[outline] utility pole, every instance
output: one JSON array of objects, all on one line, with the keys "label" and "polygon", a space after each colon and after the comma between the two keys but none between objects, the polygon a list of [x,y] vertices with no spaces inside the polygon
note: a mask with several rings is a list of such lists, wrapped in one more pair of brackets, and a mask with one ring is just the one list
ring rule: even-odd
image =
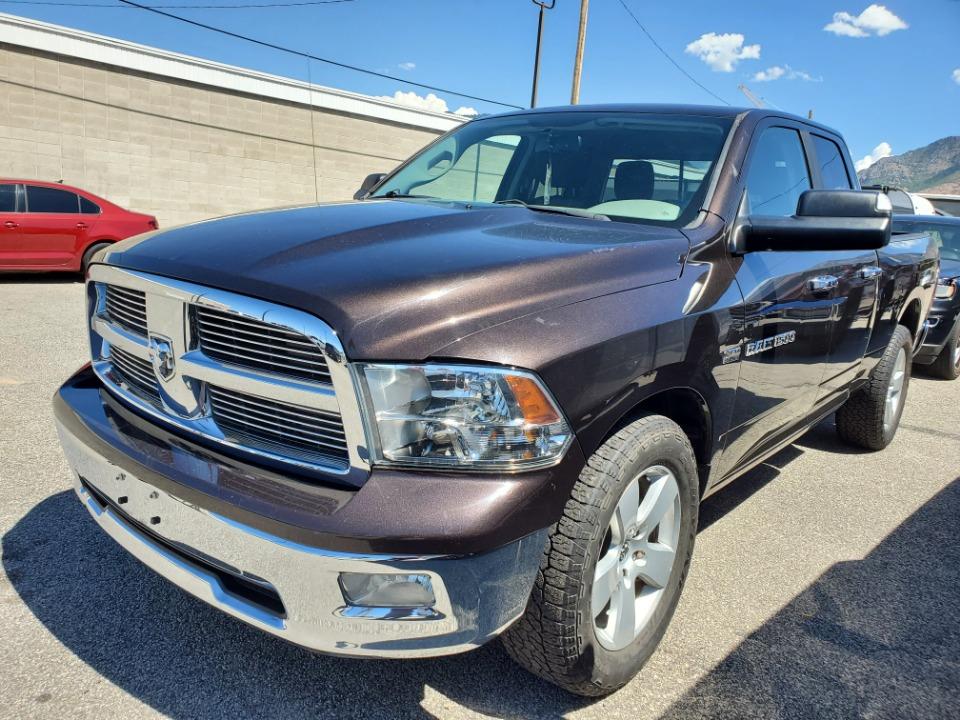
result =
[{"label": "utility pole", "polygon": [[575,105],[579,103],[583,56],[584,50],[588,14],[589,0],[581,0],[579,28],[578,39],[576,49],[571,97],[571,104]]},{"label": "utility pole", "polygon": [[541,48],[544,23],[544,11],[553,9],[557,0],[531,0],[534,4],[539,6],[539,11],[538,28],[535,55],[531,100],[531,108],[536,107],[540,67]]}]

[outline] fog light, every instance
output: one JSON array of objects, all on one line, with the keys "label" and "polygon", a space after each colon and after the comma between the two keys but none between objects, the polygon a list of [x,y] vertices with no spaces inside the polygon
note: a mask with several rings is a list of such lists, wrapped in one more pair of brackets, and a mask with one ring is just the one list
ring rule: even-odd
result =
[{"label": "fog light", "polygon": [[339,582],[346,603],[353,606],[364,607],[409,608],[431,608],[436,602],[430,577],[426,575],[346,573],[340,573]]}]

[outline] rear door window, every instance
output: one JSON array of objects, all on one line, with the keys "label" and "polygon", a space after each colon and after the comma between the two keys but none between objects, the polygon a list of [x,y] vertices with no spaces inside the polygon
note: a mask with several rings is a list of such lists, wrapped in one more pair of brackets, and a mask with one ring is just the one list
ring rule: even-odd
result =
[{"label": "rear door window", "polygon": [[12,213],[17,211],[17,193],[15,184],[0,184],[0,213]]},{"label": "rear door window", "polygon": [[789,216],[796,214],[800,194],[812,187],[802,142],[797,130],[785,127],[769,127],[763,130],[751,157],[747,178],[747,189],[750,212],[758,215]]},{"label": "rear door window", "polygon": [[29,213],[71,213],[76,214],[80,212],[79,205],[79,197],[74,193],[60,189],[37,186],[27,186],[27,209]]},{"label": "rear door window", "polygon": [[82,196],[79,196],[80,208],[80,212],[84,214],[98,214],[101,212],[101,208],[94,202]]},{"label": "rear door window", "polygon": [[818,135],[812,135],[821,177],[823,189],[853,189],[845,164],[842,153],[836,143],[829,139]]}]

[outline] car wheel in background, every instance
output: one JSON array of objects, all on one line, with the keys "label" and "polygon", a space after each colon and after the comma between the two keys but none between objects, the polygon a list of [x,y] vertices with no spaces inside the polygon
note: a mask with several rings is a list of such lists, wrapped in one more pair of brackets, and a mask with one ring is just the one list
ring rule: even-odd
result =
[{"label": "car wheel in background", "polygon": [[572,693],[587,696],[600,696],[617,690],[633,678],[657,647],[674,613],[688,569],[696,533],[699,496],[697,465],[690,442],[679,426],[666,417],[653,415],[636,420],[609,439],[589,460],[572,491],[560,521],[553,527],[524,616],[502,636],[507,651],[523,667]]},{"label": "car wheel in background", "polygon": [[898,325],[879,362],[873,371],[866,385],[856,391],[836,413],[836,428],[841,439],[850,444],[873,450],[883,450],[892,440],[898,428],[908,390],[912,361],[913,343],[911,333],[903,325]]},{"label": "car wheel in background", "polygon": [[97,252],[104,248],[108,247],[111,243],[105,242],[100,242],[92,245],[84,252],[81,263],[81,272],[85,275],[89,266]]},{"label": "car wheel in background", "polygon": [[929,373],[938,377],[949,380],[953,380],[960,376],[960,322],[958,322],[951,335],[940,354],[936,359],[928,368]]}]

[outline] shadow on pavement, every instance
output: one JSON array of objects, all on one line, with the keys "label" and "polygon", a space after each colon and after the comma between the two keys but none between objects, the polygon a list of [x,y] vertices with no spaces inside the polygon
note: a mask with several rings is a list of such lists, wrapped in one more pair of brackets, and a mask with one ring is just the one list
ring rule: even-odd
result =
[{"label": "shadow on pavement", "polygon": [[38,284],[42,283],[53,284],[74,284],[83,282],[84,278],[82,274],[78,272],[52,271],[48,272],[10,272],[4,271],[0,273],[0,286],[7,284],[24,284],[29,283]]},{"label": "shadow on pavement", "polygon": [[10,581],[26,605],[59,641],[107,680],[163,714],[174,718],[247,717],[430,717],[420,706],[427,686],[460,704],[489,715],[515,717],[556,716],[586,703],[532,677],[515,666],[497,641],[468,654],[425,661],[390,661],[358,660],[317,655],[248,627],[195,599],[141,565],[98,529],[71,491],[53,495],[31,509],[2,539],[3,564]]},{"label": "shadow on pavement", "polygon": [[665,718],[812,718],[817,717],[936,718],[958,717],[960,702],[960,547],[957,536],[960,513],[960,478],[924,505],[862,560],[838,563],[748,638],[667,712]]},{"label": "shadow on pavement", "polygon": [[[5,573],[27,606],[55,637],[103,677],[161,713],[176,718],[257,716],[276,717],[429,717],[420,705],[426,693],[437,693],[478,712],[497,717],[555,717],[590,704],[535,679],[513,665],[497,642],[466,655],[428,661],[366,661],[318,656],[254,630],[192,598],[145,568],[102,534],[70,492],[62,492],[39,503],[1,539]],[[956,711],[960,681],[960,554],[955,536],[960,508],[960,480],[924,506],[863,561],[838,564],[739,647],[668,712],[669,717],[949,716]],[[762,470],[745,476],[745,498],[769,480]],[[431,705],[443,705],[443,699],[431,698]]]}]

